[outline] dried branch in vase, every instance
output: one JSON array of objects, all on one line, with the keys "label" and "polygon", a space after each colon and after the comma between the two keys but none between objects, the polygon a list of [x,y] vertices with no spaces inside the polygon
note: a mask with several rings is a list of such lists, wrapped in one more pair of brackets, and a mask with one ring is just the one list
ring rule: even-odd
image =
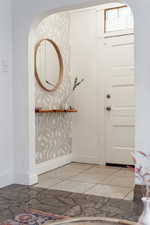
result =
[{"label": "dried branch in vase", "polygon": [[62,104],[63,105],[59,107],[66,109],[71,108],[73,107],[70,105],[70,100],[73,94],[77,87],[81,86],[80,85],[84,80],[85,79],[81,79],[79,82],[78,77],[75,77],[73,84],[73,88],[72,86],[68,95],[67,95]]},{"label": "dried branch in vase", "polygon": [[85,79],[81,79],[79,82],[77,76],[74,81],[73,90],[74,91],[84,80]]}]

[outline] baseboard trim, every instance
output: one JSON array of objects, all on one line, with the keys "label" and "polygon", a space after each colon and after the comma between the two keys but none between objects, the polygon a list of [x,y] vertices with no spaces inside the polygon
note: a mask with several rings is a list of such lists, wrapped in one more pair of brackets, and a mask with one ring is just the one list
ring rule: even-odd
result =
[{"label": "baseboard trim", "polygon": [[36,174],[39,175],[41,174],[57,168],[65,165],[72,162],[73,156],[72,158],[72,154],[67,154],[69,155],[59,157],[59,158],[54,159],[41,163],[36,166]]},{"label": "baseboard trim", "polygon": [[0,188],[2,188],[9,185],[13,184],[13,172],[11,171],[5,171],[5,172],[0,174]]},{"label": "baseboard trim", "polygon": [[84,157],[80,156],[82,157],[74,156],[73,157],[73,162],[85,163],[96,164],[101,165],[105,165],[105,163],[100,161],[98,158],[92,157]]}]

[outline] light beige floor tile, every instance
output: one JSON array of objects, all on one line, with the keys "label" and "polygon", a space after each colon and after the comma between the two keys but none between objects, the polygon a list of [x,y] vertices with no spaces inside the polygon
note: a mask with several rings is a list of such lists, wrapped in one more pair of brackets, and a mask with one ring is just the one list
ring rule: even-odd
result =
[{"label": "light beige floor tile", "polygon": [[99,184],[97,185],[85,193],[87,194],[96,195],[105,197],[116,198],[122,199],[126,197],[124,196],[128,196],[127,195],[131,190],[130,188],[126,188],[114,186],[106,185],[101,185]]},{"label": "light beige floor tile", "polygon": [[[53,186],[53,190],[55,184],[58,184],[58,188],[61,190],[71,191],[76,192],[82,193],[97,184],[109,185],[113,186],[128,187],[133,187],[134,181],[133,177],[133,172],[129,169],[124,169],[116,167],[108,167],[95,165],[78,163],[72,163],[65,166],[49,172],[39,176],[39,182],[38,187],[48,188],[52,186]],[[88,184],[87,189],[85,184]],[[77,184],[79,185],[74,185]],[[57,189],[57,185],[56,186]]]},{"label": "light beige floor tile", "polygon": [[84,193],[89,190],[93,187],[95,186],[95,184],[89,183],[82,183],[76,182],[78,183],[72,190],[73,192],[78,193]]},{"label": "light beige floor tile", "polygon": [[57,173],[55,172],[60,173],[78,173],[82,172],[82,170],[78,168],[67,167],[64,167],[60,168],[56,170],[52,171],[53,172],[54,172]]},{"label": "light beige floor tile", "polygon": [[[55,179],[57,177],[52,177],[49,172],[47,173],[45,173],[38,176],[38,180],[39,182],[43,182],[51,179]],[[62,179],[58,178],[56,179],[60,179],[60,180]]]},{"label": "light beige floor tile", "polygon": [[79,170],[75,170],[71,169],[73,170],[69,169],[71,170],[67,169],[68,170],[62,169],[56,169],[58,170],[54,170],[50,172],[49,171],[48,177],[52,177],[56,178],[65,179],[70,177],[75,176],[81,173],[81,171]]},{"label": "light beige floor tile", "polygon": [[36,187],[47,188],[54,185],[59,183],[63,181],[57,178],[50,178],[46,180],[42,180],[41,182],[41,179],[37,185],[34,186]]},{"label": "light beige floor tile", "polygon": [[93,183],[95,184],[100,183],[109,177],[108,175],[98,174],[91,174],[84,173],[80,174],[76,176],[70,178],[70,180],[73,180],[81,182]]},{"label": "light beige floor tile", "polygon": [[124,199],[125,200],[133,200],[134,196],[134,192],[132,191],[129,193],[128,194]]},{"label": "light beige floor tile", "polygon": [[86,192],[88,190],[94,186],[94,184],[84,183],[77,182],[73,181],[66,181],[62,182],[58,184],[51,187],[49,188],[52,189],[59,190],[68,191],[82,193]]},{"label": "light beige floor tile", "polygon": [[49,179],[48,174],[47,176],[47,172],[46,174],[42,174],[38,176],[38,181],[40,182],[44,182],[44,181]]},{"label": "light beige floor tile", "polygon": [[117,168],[111,168],[113,167],[110,168],[104,167],[98,166],[100,167],[95,167],[87,170],[87,171],[84,172],[88,174],[89,174],[93,175],[91,174],[104,175],[108,175],[108,176],[116,173],[120,171],[120,168],[115,169]]},{"label": "light beige floor tile", "polygon": [[134,185],[134,178],[132,177],[120,177],[113,175],[115,176],[111,176],[111,177],[106,179],[103,181],[102,182],[103,184],[116,186],[125,187],[132,187],[133,189]]},{"label": "light beige floor tile", "polygon": [[73,166],[67,166],[60,168],[59,171],[61,169],[61,171],[66,172],[71,172],[69,171],[74,172],[76,171],[77,172],[87,171],[91,168],[93,168],[93,166],[89,167],[90,166],[83,166],[79,167],[81,166],[71,165]]},{"label": "light beige floor tile", "polygon": [[65,168],[73,169],[77,169],[82,171],[83,169],[83,171],[94,167],[96,166],[94,164],[80,163],[72,163],[67,165],[66,164]]},{"label": "light beige floor tile", "polygon": [[71,191],[74,187],[74,183],[69,181],[64,181],[56,185],[50,187],[50,189],[61,190],[67,191]]},{"label": "light beige floor tile", "polygon": [[122,169],[115,174],[116,176],[121,177],[134,177],[135,175],[134,171],[132,169],[124,168],[126,169]]}]

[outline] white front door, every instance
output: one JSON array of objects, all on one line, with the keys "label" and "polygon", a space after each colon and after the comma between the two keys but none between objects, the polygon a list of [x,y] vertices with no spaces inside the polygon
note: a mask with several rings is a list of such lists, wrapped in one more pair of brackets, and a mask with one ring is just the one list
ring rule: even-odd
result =
[{"label": "white front door", "polygon": [[105,81],[105,143],[106,163],[124,164],[129,165],[133,164],[131,156],[131,152],[134,151],[134,141],[135,111],[135,90],[134,67],[134,35],[129,35],[117,37],[105,38],[104,43],[104,51],[105,65],[107,65],[105,69],[106,80]]}]

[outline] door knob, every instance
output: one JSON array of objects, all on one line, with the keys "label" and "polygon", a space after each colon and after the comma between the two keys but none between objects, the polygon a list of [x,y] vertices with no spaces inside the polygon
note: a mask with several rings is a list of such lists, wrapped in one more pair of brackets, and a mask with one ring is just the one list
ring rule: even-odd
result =
[{"label": "door knob", "polygon": [[108,93],[106,96],[107,99],[110,99],[111,97],[110,93],[109,95]]},{"label": "door knob", "polygon": [[108,111],[111,111],[111,107],[106,107],[107,112]]}]

